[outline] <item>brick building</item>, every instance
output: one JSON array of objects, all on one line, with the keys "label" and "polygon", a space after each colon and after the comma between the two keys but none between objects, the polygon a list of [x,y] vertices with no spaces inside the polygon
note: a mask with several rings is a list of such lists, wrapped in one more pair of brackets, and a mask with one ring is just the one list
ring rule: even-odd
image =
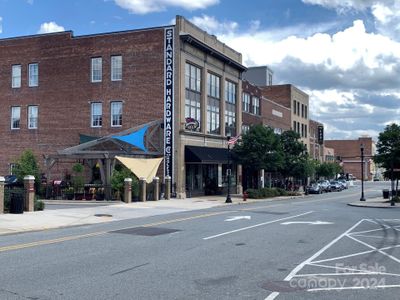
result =
[{"label": "brick building", "polygon": [[290,84],[286,84],[284,85],[274,85],[262,87],[262,92],[263,96],[274,101],[287,108],[290,109],[290,116],[291,128],[295,131],[300,134],[301,140],[307,147],[307,150],[310,151],[310,143],[308,131],[309,131],[309,96],[305,93],[296,87]]},{"label": "brick building", "polygon": [[360,146],[363,145],[364,147],[364,157],[365,155],[364,164],[364,171],[365,169],[364,178],[367,180],[371,180],[373,175],[375,171],[375,166],[372,160],[372,157],[375,153],[375,145],[371,137],[361,137],[356,140],[325,140],[325,146],[334,149],[335,156],[337,161],[341,164],[345,173],[353,174],[357,179],[361,179],[361,155]]},{"label": "brick building", "polygon": [[310,157],[321,162],[325,161],[324,151],[323,128],[324,128],[322,123],[309,119],[309,129],[310,151]]},{"label": "brick building", "polygon": [[[178,15],[176,25],[85,36],[74,36],[72,32],[66,32],[4,39],[0,40],[0,132],[2,139],[0,146],[0,174],[8,174],[15,160],[24,149],[31,148],[39,159],[42,169],[46,168],[43,158],[70,152],[62,149],[75,149],[83,137],[96,138],[106,137],[112,141],[112,136],[160,119],[164,131],[163,150],[152,152],[153,156],[164,156],[165,162],[160,174],[171,176],[175,191],[179,197],[184,197],[187,189],[203,193],[207,184],[223,189],[226,184],[227,155],[226,144],[227,135],[239,135],[241,120],[241,73],[246,69],[241,65],[242,55],[235,51]],[[105,158],[109,166],[113,165],[114,155],[106,148],[92,158]],[[65,173],[64,167],[57,164],[52,171],[52,176],[58,178]],[[232,171],[236,175],[238,192],[240,190],[240,166],[235,166]],[[121,154],[145,156],[150,154],[129,150]]]}]

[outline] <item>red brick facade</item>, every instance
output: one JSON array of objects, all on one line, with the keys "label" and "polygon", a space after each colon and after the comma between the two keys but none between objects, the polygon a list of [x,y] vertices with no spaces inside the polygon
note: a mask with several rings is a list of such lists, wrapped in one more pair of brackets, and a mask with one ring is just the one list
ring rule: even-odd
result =
[{"label": "red brick facade", "polygon": [[[0,134],[1,138],[0,149],[0,174],[9,174],[9,166],[24,149],[32,148],[43,167],[42,155],[53,154],[58,150],[79,144],[79,134],[94,136],[103,136],[154,120],[163,118],[164,54],[164,28],[154,28],[154,29],[131,31],[89,36],[74,37],[71,32],[67,32],[0,40]],[[122,127],[111,127],[110,112],[110,101],[123,100]],[[111,81],[111,55],[122,55],[122,81]],[[91,128],[91,102],[102,102],[102,126],[98,128]],[[92,57],[102,57],[102,82],[91,83],[91,61]],[[38,129],[28,129],[27,122],[28,105],[38,105]],[[28,87],[28,67],[29,63],[38,63],[39,83],[37,87]],[[11,106],[21,106],[20,129],[10,130]],[[21,88],[12,88],[12,65],[21,65]]]},{"label": "red brick facade", "polygon": [[373,179],[372,178],[371,167],[373,151],[373,143],[372,138],[368,137],[363,137],[356,140],[325,140],[325,146],[328,147],[333,148],[335,152],[335,155],[339,161],[342,165],[345,173],[349,173],[354,175],[357,179],[361,179],[361,156],[360,145],[363,144],[364,146],[365,166],[365,170],[364,177],[369,180]]},{"label": "red brick facade", "polygon": [[[242,81],[242,92],[250,95],[251,102],[250,103],[250,112],[243,111],[243,125],[263,124],[269,126],[273,128],[278,132],[280,132],[291,129],[291,125],[290,108],[285,107],[267,98],[262,95],[262,89],[252,84],[247,81]],[[252,109],[253,96],[260,98],[260,114],[258,115],[254,114]],[[244,108],[244,103],[242,103],[242,108]],[[243,102],[243,96],[242,99]]]}]

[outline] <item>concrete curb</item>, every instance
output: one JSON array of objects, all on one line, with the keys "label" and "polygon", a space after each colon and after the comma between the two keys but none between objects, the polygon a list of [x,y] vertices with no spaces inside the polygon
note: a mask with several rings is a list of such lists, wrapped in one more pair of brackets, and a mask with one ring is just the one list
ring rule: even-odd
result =
[{"label": "concrete curb", "polygon": [[356,207],[372,208],[376,208],[393,209],[400,209],[400,206],[398,202],[395,206],[391,206],[390,203],[380,202],[376,202],[364,203],[352,202],[354,203],[349,203],[346,205]]}]

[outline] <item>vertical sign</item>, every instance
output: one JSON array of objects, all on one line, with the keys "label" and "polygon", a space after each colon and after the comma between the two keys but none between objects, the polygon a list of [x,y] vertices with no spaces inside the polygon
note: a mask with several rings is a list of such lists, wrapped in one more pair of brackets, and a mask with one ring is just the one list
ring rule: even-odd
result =
[{"label": "vertical sign", "polygon": [[324,140],[324,130],[323,126],[318,126],[318,144],[322,145]]},{"label": "vertical sign", "polygon": [[174,137],[173,139],[174,119],[173,115],[174,113],[173,109],[174,101],[174,68],[174,27],[165,28],[164,37],[165,35],[164,50],[164,83],[165,87],[164,98],[164,176],[171,176],[171,183],[175,182],[174,181],[173,172],[173,155]]}]

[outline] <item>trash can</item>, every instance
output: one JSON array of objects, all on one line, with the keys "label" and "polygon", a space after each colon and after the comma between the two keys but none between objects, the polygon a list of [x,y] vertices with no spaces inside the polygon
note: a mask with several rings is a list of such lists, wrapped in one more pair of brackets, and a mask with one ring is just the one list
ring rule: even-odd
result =
[{"label": "trash can", "polygon": [[23,194],[19,193],[15,193],[11,192],[10,195],[10,208],[9,212],[13,214],[23,214],[24,208],[24,201]]},{"label": "trash can", "polygon": [[382,189],[383,194],[383,198],[385,199],[389,199],[389,190],[388,189],[384,189],[383,191]]}]

